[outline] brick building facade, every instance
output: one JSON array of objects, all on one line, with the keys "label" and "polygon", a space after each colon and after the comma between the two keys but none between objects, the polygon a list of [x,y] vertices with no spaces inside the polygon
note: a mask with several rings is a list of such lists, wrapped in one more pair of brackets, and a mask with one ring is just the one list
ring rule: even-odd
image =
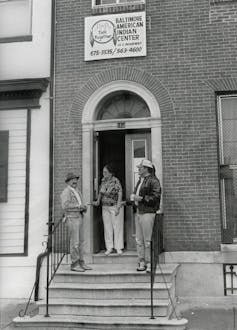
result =
[{"label": "brick building facade", "polygon": [[[86,134],[94,134],[97,130],[95,124],[101,102],[107,98],[114,93],[119,93],[119,82],[123,91],[128,91],[143,98],[143,88],[151,97],[159,110],[159,128],[151,137],[152,158],[158,169],[158,174],[162,182],[163,198],[165,252],[167,261],[219,264],[213,271],[221,273],[220,263],[224,262],[226,255],[221,252],[226,232],[232,241],[234,235],[234,216],[227,212],[233,200],[228,204],[228,198],[221,166],[227,164],[226,134],[223,118],[219,115],[223,97],[229,97],[235,103],[235,93],[237,89],[236,50],[236,38],[237,1],[216,0],[146,1],[136,1],[127,4],[95,5],[89,1],[63,0],[57,3],[56,13],[57,21],[56,30],[55,87],[56,91],[54,169],[55,209],[56,216],[60,215],[59,195],[63,187],[63,178],[69,169],[77,171],[82,175],[82,186],[87,204],[95,195],[87,191],[93,190],[94,174],[94,166],[90,166],[90,174],[86,173],[87,165],[94,162],[94,142],[88,138]],[[101,20],[107,15],[145,12],[146,20],[146,35],[147,55],[140,57],[109,58],[95,61],[84,61],[85,41],[84,37],[85,17],[97,16]],[[89,212],[87,229],[90,233],[87,241],[93,240],[93,232],[96,228],[93,222],[93,211]],[[96,246],[88,242],[88,251],[93,252]],[[90,106],[95,108],[95,112],[91,116],[89,121]],[[230,140],[234,141],[234,128]],[[85,137],[91,146],[85,145]],[[128,131],[126,119],[123,124]],[[144,102],[149,103],[149,97]],[[216,253],[219,259],[215,260]]]}]

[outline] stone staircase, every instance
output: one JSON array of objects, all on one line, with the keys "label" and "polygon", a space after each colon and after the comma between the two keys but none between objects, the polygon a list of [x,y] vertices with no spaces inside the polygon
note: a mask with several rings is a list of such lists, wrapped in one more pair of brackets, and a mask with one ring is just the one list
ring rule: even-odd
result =
[{"label": "stone staircase", "polygon": [[50,287],[49,298],[49,311],[50,317],[44,317],[45,311],[45,301],[38,302],[39,310],[39,314],[31,318],[16,318],[14,321],[15,327],[23,329],[100,329],[116,329],[120,330],[141,329],[156,329],[158,326],[160,330],[181,330],[186,329],[187,320],[174,318],[170,318],[173,311],[172,305],[169,298],[170,294],[175,305],[175,279],[178,265],[170,264],[162,264],[157,270],[154,288],[154,313],[155,319],[150,319],[150,276],[144,272],[136,272],[136,255],[132,252],[127,252],[120,256],[114,254],[107,256],[99,254],[93,256],[93,270],[87,271],[83,273],[71,272],[69,266],[66,262],[61,265]]}]

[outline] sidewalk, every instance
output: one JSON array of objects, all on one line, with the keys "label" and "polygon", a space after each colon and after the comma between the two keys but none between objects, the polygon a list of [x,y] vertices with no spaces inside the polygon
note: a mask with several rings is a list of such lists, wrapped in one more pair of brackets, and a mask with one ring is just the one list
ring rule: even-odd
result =
[{"label": "sidewalk", "polygon": [[[189,321],[187,329],[190,330],[237,330],[237,297],[220,297],[222,298],[196,299],[198,298],[193,299],[189,298],[188,300],[180,299],[177,305],[177,314],[180,314]],[[17,316],[20,310],[24,310],[26,305],[26,301],[19,300],[0,299],[0,330],[11,330],[15,329],[12,324],[13,318]],[[32,316],[37,312],[35,304],[33,303],[29,306],[29,310]]]},{"label": "sidewalk", "polygon": [[[20,299],[0,299],[0,329],[3,330],[10,330],[15,329],[12,325],[12,321],[14,317],[18,316],[20,311],[24,312],[27,302],[26,300]],[[37,310],[35,310],[36,306],[34,302],[29,305],[29,311],[32,315],[37,314]]]},{"label": "sidewalk", "polygon": [[188,319],[188,330],[237,330],[237,297],[233,296],[227,296],[229,297],[203,298],[196,298],[180,299],[177,305],[177,313],[180,313],[184,318]]}]

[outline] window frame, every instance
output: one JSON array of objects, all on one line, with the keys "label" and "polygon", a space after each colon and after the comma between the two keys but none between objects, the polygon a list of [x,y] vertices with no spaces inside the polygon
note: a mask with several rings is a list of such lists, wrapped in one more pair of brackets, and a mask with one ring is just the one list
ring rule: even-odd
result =
[{"label": "window frame", "polygon": [[[0,43],[20,42],[31,41],[32,41],[32,27],[33,5],[33,1],[31,0],[27,0],[29,4],[29,11],[28,16],[29,14],[28,30],[27,32],[20,35],[4,36],[0,36]],[[0,0],[0,4],[2,3],[22,1],[23,0]]]},{"label": "window frame", "polygon": [[[124,0],[114,0],[114,3],[106,4],[96,4],[96,0],[92,0],[92,8],[101,8],[123,6],[132,5],[141,4],[145,4],[146,0],[138,0],[134,1],[128,0],[125,2],[122,1]],[[102,1],[104,0],[100,0]]]},{"label": "window frame", "polygon": [[233,233],[228,226],[229,223],[227,215],[227,209],[226,188],[226,183],[225,179],[228,174],[228,170],[232,169],[236,169],[237,164],[231,162],[227,163],[225,162],[224,143],[224,134],[223,115],[224,107],[222,103],[223,99],[233,98],[237,99],[237,92],[233,91],[234,92],[224,92],[216,93],[217,117],[217,121],[218,143],[218,148],[219,170],[219,176],[220,198],[221,221],[222,231],[222,243],[226,243],[231,244],[233,243]]},{"label": "window frame", "polygon": [[6,151],[5,155],[4,160],[1,160],[0,158],[0,168],[3,164],[3,169],[5,169],[6,177],[4,181],[4,183],[3,196],[0,195],[0,203],[7,203],[8,201],[8,177],[9,155],[9,130],[0,130],[0,141],[3,137],[4,141],[5,139],[4,144],[6,141]]}]

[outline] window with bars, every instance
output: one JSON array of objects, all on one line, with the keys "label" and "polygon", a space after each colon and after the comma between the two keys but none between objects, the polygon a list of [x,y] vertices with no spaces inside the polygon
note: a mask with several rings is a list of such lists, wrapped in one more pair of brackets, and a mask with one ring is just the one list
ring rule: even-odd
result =
[{"label": "window with bars", "polygon": [[24,36],[30,36],[32,31],[31,32],[32,14],[32,0],[0,0],[0,38],[8,38]]},{"label": "window with bars", "polygon": [[0,131],[0,203],[4,203],[7,202],[8,181],[8,160],[9,140],[9,131]]}]

